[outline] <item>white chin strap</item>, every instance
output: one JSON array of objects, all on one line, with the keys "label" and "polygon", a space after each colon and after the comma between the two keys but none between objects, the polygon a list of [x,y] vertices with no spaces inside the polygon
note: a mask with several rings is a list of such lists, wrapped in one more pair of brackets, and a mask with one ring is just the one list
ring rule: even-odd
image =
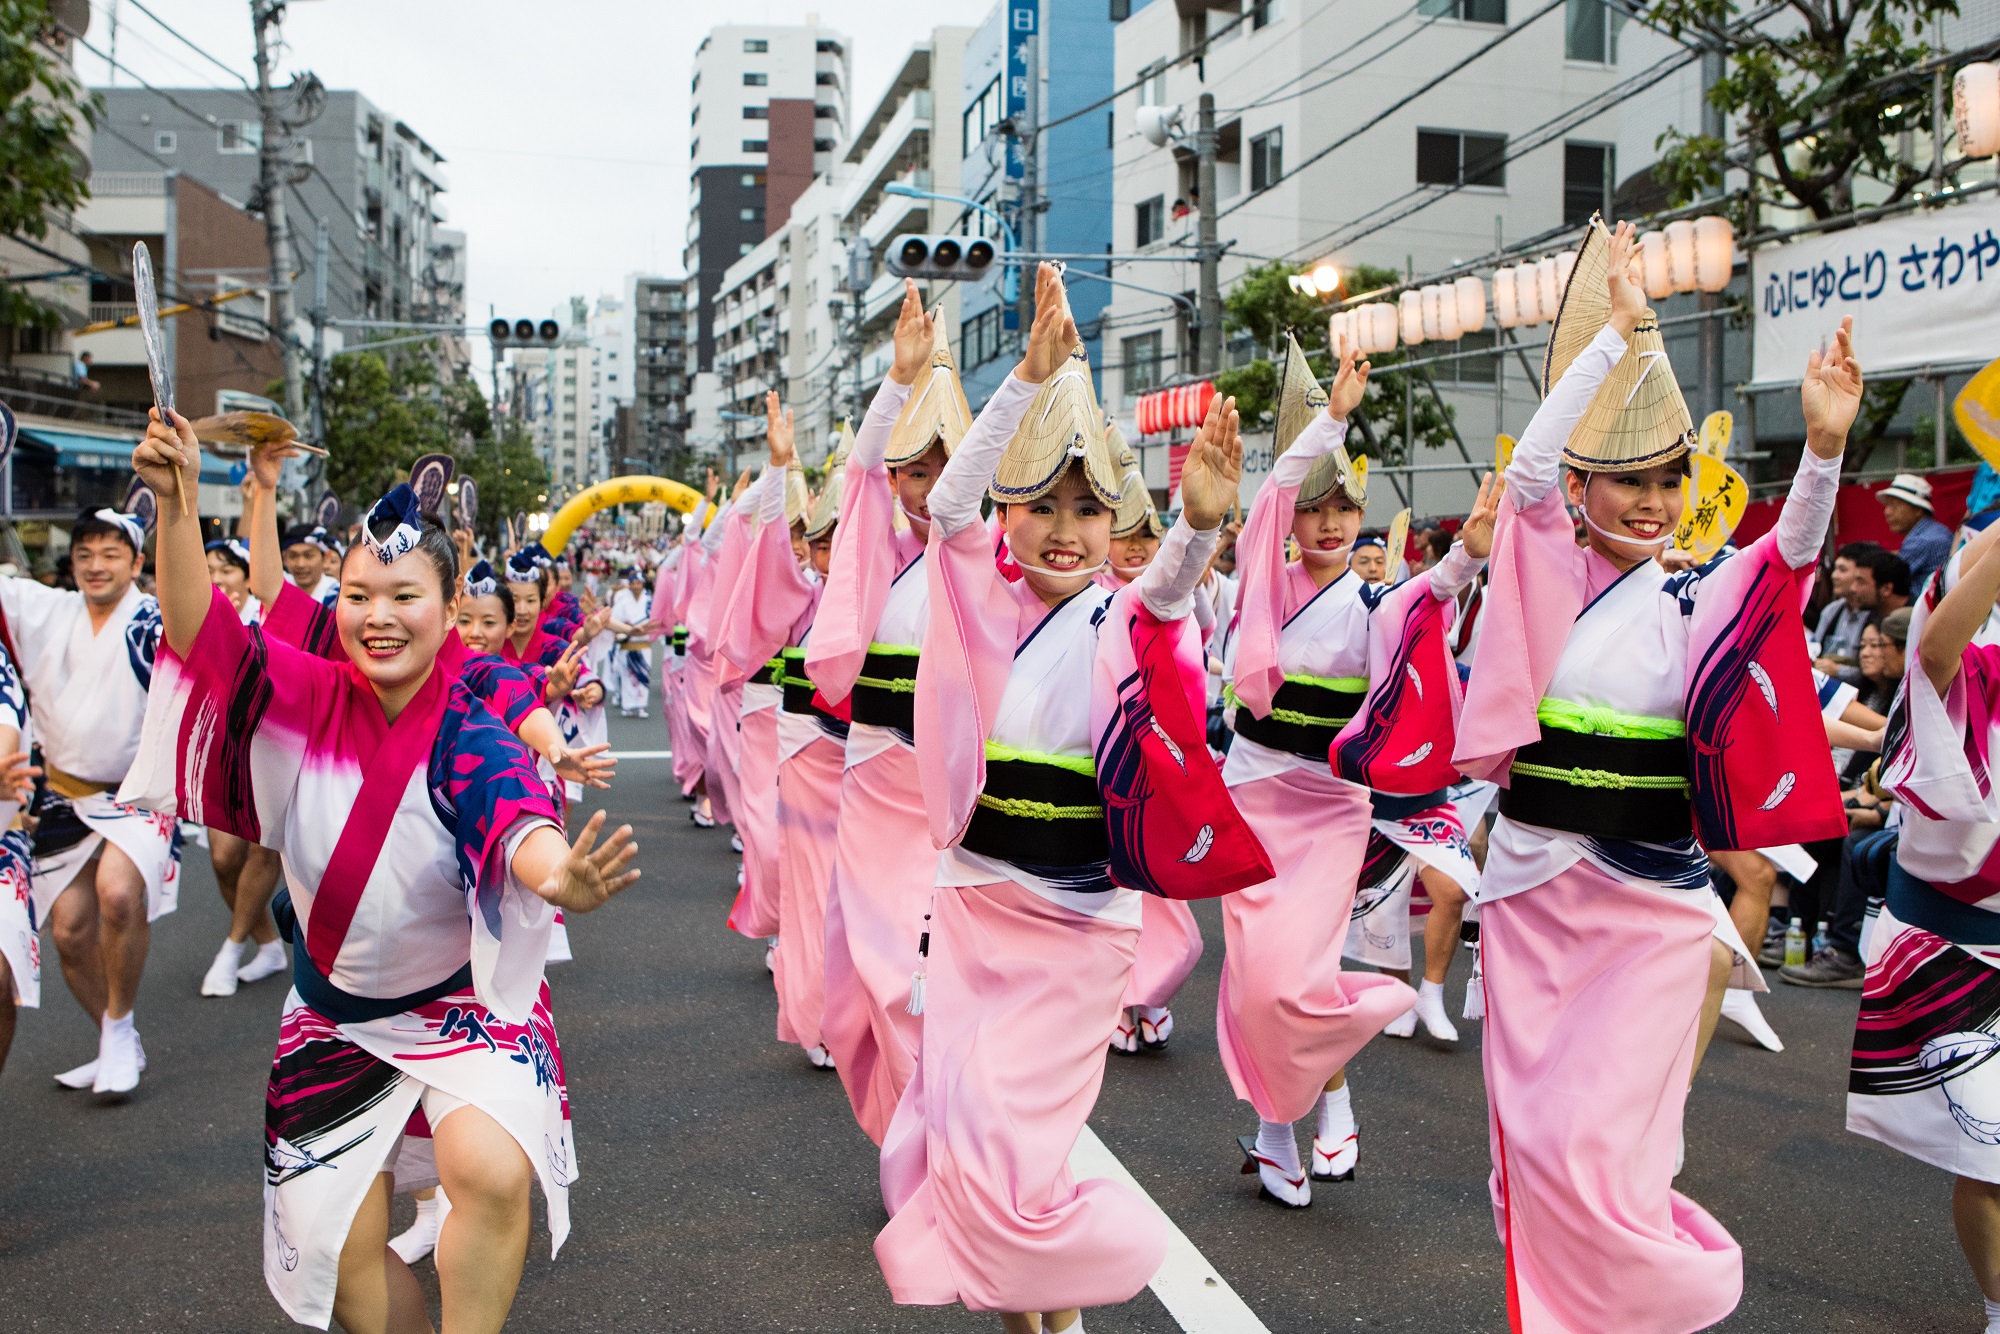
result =
[{"label": "white chin strap", "polygon": [[1350,558],[1354,548],[1350,545],[1344,545],[1330,550],[1300,548],[1300,554],[1302,559],[1315,564],[1326,565]]},{"label": "white chin strap", "polygon": [[914,515],[897,498],[897,507],[907,521],[913,526],[922,526],[927,528],[930,522],[929,518]]},{"label": "white chin strap", "polygon": [[1590,517],[1587,510],[1588,487],[1595,473],[1591,473],[1586,476],[1584,487],[1584,503],[1579,506],[1579,514],[1587,528],[1607,540],[1644,548],[1663,547],[1674,540],[1675,532],[1670,528],[1662,537],[1647,539],[1634,535],[1614,533],[1595,523]]},{"label": "white chin strap", "polygon": [[1039,574],[1050,578],[1066,580],[1075,579],[1088,579],[1109,566],[1108,560],[1091,567],[1072,570],[1058,570],[1036,563],[1025,561],[1017,553],[1014,558],[1017,565],[1023,570],[1024,574]]}]

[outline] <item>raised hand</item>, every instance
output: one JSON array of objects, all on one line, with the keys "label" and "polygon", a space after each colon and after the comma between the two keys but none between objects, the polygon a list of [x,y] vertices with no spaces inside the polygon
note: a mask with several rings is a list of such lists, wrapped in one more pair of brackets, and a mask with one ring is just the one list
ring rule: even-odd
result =
[{"label": "raised hand", "polygon": [[1833,348],[1824,353],[1816,350],[1810,355],[1808,369],[1802,385],[1802,407],[1807,425],[1807,445],[1821,459],[1835,459],[1843,453],[1848,433],[1857,414],[1863,390],[1862,373],[1852,349],[1852,316],[1845,316],[1836,334]]},{"label": "raised hand", "polygon": [[766,394],[767,436],[770,463],[772,467],[782,469],[789,466],[796,456],[793,412],[781,407],[781,400],[774,390]]},{"label": "raised hand", "polygon": [[247,456],[248,480],[265,493],[275,491],[279,483],[282,465],[285,460],[302,456],[303,451],[298,448],[295,441],[283,441],[252,446]]},{"label": "raised hand", "polygon": [[1622,337],[1629,339],[1648,308],[1642,280],[1638,267],[1636,228],[1631,222],[1620,222],[1611,233],[1607,257],[1607,284],[1612,308],[1609,323]]},{"label": "raised hand", "polygon": [[587,787],[606,789],[615,776],[616,760],[609,754],[610,746],[603,744],[572,750],[560,743],[553,753],[546,757],[558,775],[566,781],[579,783]]},{"label": "raised hand", "polygon": [[753,479],[752,471],[746,467],[739,475],[731,493],[731,503],[739,502],[751,484]]},{"label": "raised hand", "polygon": [[706,480],[703,493],[706,500],[713,504],[719,489],[720,480],[715,469],[711,467],[706,470]]},{"label": "raised hand", "polygon": [[1489,471],[1484,476],[1473,508],[1459,530],[1458,538],[1467,554],[1475,559],[1484,560],[1490,555],[1500,504],[1506,485],[1504,477]]},{"label": "raised hand", "polygon": [[1195,530],[1208,531],[1218,527],[1237,499],[1242,472],[1242,444],[1240,434],[1240,417],[1234,397],[1215,397],[1182,466],[1181,487],[1184,520]]},{"label": "raised hand", "polygon": [[25,805],[32,800],[34,789],[34,780],[42,775],[43,769],[30,764],[30,755],[25,752],[18,752],[0,757],[0,793],[11,794],[13,799]]},{"label": "raised hand", "polygon": [[1059,266],[1045,261],[1038,265],[1036,278],[1035,317],[1025,345],[1023,357],[1015,372],[1016,378],[1031,384],[1040,384],[1056,372],[1068,357],[1077,340],[1076,326],[1068,305]]},{"label": "raised hand", "polygon": [[889,375],[890,380],[900,385],[910,385],[928,363],[934,346],[934,316],[925,311],[914,280],[906,278],[904,296],[894,334],[894,359]]},{"label": "raised hand", "polygon": [[605,822],[605,811],[595,811],[570,848],[568,857],[535,890],[539,897],[568,913],[585,913],[595,910],[639,878],[640,871],[625,869],[636,853],[631,826],[623,825],[600,847],[595,847],[598,834]]},{"label": "raised hand", "polygon": [[149,423],[145,434],[133,453],[132,464],[136,473],[151,488],[162,503],[181,495],[183,485],[191,495],[197,484],[200,456],[199,444],[185,417],[173,411],[171,424],[161,421],[158,407],[149,409]]},{"label": "raised hand", "polygon": [[553,704],[567,697],[573,689],[581,669],[580,664],[583,648],[581,644],[573,642],[563,652],[555,663],[548,668],[543,693],[544,702]]},{"label": "raised hand", "polygon": [[1365,359],[1357,361],[1357,350],[1343,339],[1339,366],[1328,394],[1328,415],[1337,420],[1343,420],[1362,402],[1371,366]]}]

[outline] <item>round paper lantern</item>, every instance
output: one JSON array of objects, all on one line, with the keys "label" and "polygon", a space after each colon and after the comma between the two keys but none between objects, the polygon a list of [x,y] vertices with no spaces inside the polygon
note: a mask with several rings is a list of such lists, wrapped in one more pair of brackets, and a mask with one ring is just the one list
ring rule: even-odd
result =
[{"label": "round paper lantern", "polygon": [[1518,324],[1525,326],[1532,326],[1542,321],[1539,294],[1533,264],[1522,264],[1512,269]]},{"label": "round paper lantern", "polygon": [[1721,292],[1730,282],[1734,260],[1733,230],[1729,222],[1722,217],[1710,215],[1696,219],[1693,224],[1695,257],[1694,264],[1695,286],[1705,293]]},{"label": "round paper lantern", "polygon": [[1424,337],[1428,340],[1435,340],[1441,336],[1439,325],[1439,289],[1435,286],[1425,286],[1419,290]]},{"label": "round paper lantern", "polygon": [[1399,298],[1399,316],[1401,339],[1407,345],[1419,345],[1425,340],[1426,332],[1424,325],[1421,293],[1415,291],[1404,291]]},{"label": "round paper lantern", "polygon": [[1458,323],[1462,333],[1484,330],[1488,313],[1484,285],[1478,277],[1464,276],[1456,280],[1453,286],[1455,292]]},{"label": "round paper lantern", "polygon": [[1669,276],[1673,292],[1692,292],[1696,288],[1695,261],[1696,254],[1694,224],[1692,219],[1679,219],[1667,224],[1664,230]]},{"label": "round paper lantern", "polygon": [[1368,308],[1364,306],[1347,312],[1348,320],[1346,328],[1350,346],[1358,353],[1365,355],[1372,349],[1372,323]]},{"label": "round paper lantern", "polygon": [[1955,75],[1953,96],[1955,120],[1960,152],[1967,157],[1983,157],[2000,153],[2000,65],[1978,61],[1964,67]]},{"label": "round paper lantern", "polygon": [[1387,302],[1378,302],[1365,307],[1370,315],[1371,343],[1375,352],[1387,352],[1393,350],[1396,343],[1398,312],[1395,306]]},{"label": "round paper lantern", "polygon": [[1438,338],[1444,341],[1457,341],[1463,331],[1458,316],[1457,299],[1454,285],[1447,284],[1436,287]]},{"label": "round paper lantern", "polygon": [[1669,267],[1667,240],[1665,233],[1657,230],[1644,233],[1639,237],[1640,259],[1643,289],[1650,300],[1662,300],[1672,294],[1674,290]]},{"label": "round paper lantern", "polygon": [[1502,328],[1511,328],[1522,322],[1516,298],[1515,271],[1512,267],[1504,267],[1496,270],[1493,276],[1493,305],[1495,322]]},{"label": "round paper lantern", "polygon": [[1534,269],[1538,304],[1542,320],[1553,320],[1560,306],[1561,285],[1558,279],[1555,259],[1551,257],[1536,262]]}]

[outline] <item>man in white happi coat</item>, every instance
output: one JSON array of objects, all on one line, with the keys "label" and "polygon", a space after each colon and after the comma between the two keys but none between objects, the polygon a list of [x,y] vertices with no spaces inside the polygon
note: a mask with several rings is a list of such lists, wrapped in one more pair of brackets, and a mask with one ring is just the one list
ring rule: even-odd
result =
[{"label": "man in white happi coat", "polygon": [[98,1058],[56,1077],[61,1084],[118,1099],[136,1088],[145,1061],[132,1013],[148,949],[150,920],[173,910],[177,900],[179,845],[174,819],[116,802],[114,795],[137,753],[160,628],[157,602],[134,586],[143,564],[144,528],[131,516],[100,509],[84,513],[72,532],[70,553],[76,592],[49,588],[27,578],[0,578],[0,606],[15,648],[41,750],[45,789],[38,795],[32,886],[36,921],[49,921],[64,976],[77,1001],[101,1027]]}]

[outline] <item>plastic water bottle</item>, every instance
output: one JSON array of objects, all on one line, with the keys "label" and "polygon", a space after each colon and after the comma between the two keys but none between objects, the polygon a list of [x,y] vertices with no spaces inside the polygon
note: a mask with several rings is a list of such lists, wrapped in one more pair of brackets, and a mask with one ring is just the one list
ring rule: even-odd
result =
[{"label": "plastic water bottle", "polygon": [[1785,937],[1785,966],[1801,966],[1806,963],[1806,938],[1802,925],[1795,917],[1788,926]]}]

